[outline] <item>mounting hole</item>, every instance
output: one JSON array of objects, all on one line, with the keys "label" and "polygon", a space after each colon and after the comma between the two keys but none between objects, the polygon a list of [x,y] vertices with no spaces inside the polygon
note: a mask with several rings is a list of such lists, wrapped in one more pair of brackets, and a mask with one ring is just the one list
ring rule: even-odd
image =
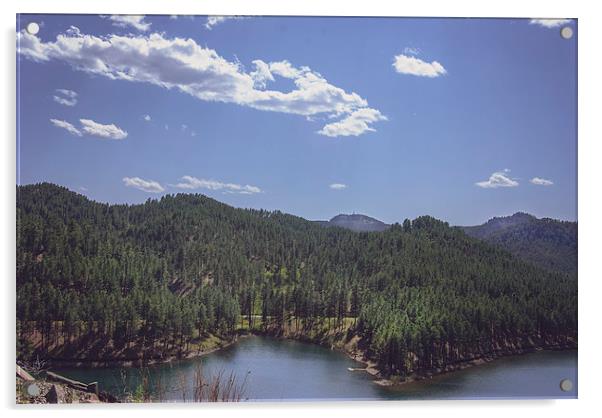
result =
[{"label": "mounting hole", "polygon": [[571,391],[573,387],[573,383],[572,382],[570,379],[562,379],[560,383],[560,388],[563,392],[567,392]]},{"label": "mounting hole", "polygon": [[36,383],[32,383],[28,385],[27,386],[26,390],[28,395],[32,397],[36,397],[40,395],[41,392],[39,387]]},{"label": "mounting hole", "polygon": [[36,35],[38,33],[40,28],[38,24],[34,22],[31,22],[27,24],[26,29],[27,32],[32,35]]},{"label": "mounting hole", "polygon": [[567,40],[572,38],[573,34],[573,31],[571,27],[567,26],[565,27],[563,27],[560,32],[562,38],[567,39]]}]

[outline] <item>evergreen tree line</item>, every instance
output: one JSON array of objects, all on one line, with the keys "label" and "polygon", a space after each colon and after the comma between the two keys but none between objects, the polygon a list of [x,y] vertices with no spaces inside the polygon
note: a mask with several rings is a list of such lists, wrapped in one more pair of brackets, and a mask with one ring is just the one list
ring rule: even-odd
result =
[{"label": "evergreen tree line", "polygon": [[17,187],[17,307],[18,331],[25,338],[38,332],[42,337],[41,349],[86,335],[104,336],[124,346],[141,337],[158,348],[178,345],[185,348],[194,336],[233,333],[240,320],[281,325],[292,321],[308,326],[321,320],[333,329],[342,328],[345,318],[354,318],[356,332],[365,339],[370,354],[387,372],[404,374],[419,368],[441,367],[469,353],[487,349],[509,339],[535,336],[539,338],[576,338],[577,285],[575,276],[547,271],[519,260],[504,250],[468,236],[444,222],[425,216],[395,224],[385,232],[357,233],[337,228],[324,228],[315,223],[276,211],[236,209],[202,195],[184,194],[170,195],[138,205],[111,205],[94,202],[63,187],[44,183]]}]

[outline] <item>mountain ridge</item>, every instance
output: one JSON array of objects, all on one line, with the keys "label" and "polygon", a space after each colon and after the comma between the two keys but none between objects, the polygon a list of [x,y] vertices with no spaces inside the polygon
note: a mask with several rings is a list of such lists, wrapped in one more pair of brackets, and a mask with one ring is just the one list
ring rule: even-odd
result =
[{"label": "mountain ridge", "polygon": [[[546,269],[566,273],[575,274],[577,270],[577,222],[557,220],[550,218],[539,218],[525,212],[520,211],[508,216],[497,216],[480,225],[466,226],[454,226],[471,237],[502,248],[527,262],[535,264]],[[354,232],[384,232],[399,223],[387,224],[373,217],[362,214],[339,214],[326,221],[310,221],[296,215],[286,214],[279,211],[271,212],[253,209],[253,211],[277,214],[299,220],[296,222],[306,222],[328,228],[336,227]],[[92,202],[100,205],[121,206],[98,202],[68,188],[50,183],[40,183],[35,185],[26,185],[18,187],[55,187],[70,193],[77,200],[81,202]],[[156,201],[167,198],[174,198],[181,195],[200,196],[204,199],[214,199],[202,194],[179,194],[167,195]],[[216,200],[217,204],[233,210],[238,209]]]},{"label": "mountain ridge", "polygon": [[362,350],[386,377],[445,368],[461,359],[485,356],[509,341],[513,344],[538,335],[550,341],[576,341],[576,277],[543,269],[518,258],[503,249],[470,237],[464,232],[428,215],[395,224],[381,233],[358,234],[342,228],[324,228],[313,222],[277,211],[238,209],[201,194],[169,195],[137,205],[102,205],[65,188],[47,184],[17,187],[17,281],[18,358],[111,359],[118,355],[124,358],[160,358],[198,347],[213,335],[232,337],[244,316],[251,328],[284,330],[291,321],[307,332],[317,325],[338,333],[347,324]]},{"label": "mountain ridge", "polygon": [[530,262],[547,269],[573,274],[577,274],[577,222],[555,220],[551,218],[539,218],[523,212],[517,212],[513,215],[502,217],[495,217],[480,225],[458,227],[468,235],[505,249],[526,261]]}]

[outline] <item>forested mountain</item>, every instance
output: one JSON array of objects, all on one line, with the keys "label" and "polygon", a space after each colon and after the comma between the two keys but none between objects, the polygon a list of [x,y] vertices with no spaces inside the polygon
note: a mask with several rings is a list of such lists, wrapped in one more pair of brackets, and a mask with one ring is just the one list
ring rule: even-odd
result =
[{"label": "forested mountain", "polygon": [[503,217],[496,217],[481,225],[461,228],[470,236],[484,240],[494,245],[498,245],[525,260],[551,270],[577,274],[577,223],[557,220],[546,218],[539,219],[529,214],[518,212],[511,216]]},{"label": "forested mountain", "polygon": [[379,220],[362,214],[354,214],[350,215],[346,214],[340,214],[327,221],[317,221],[323,226],[336,226],[358,232],[373,232],[386,230],[391,226]]},{"label": "forested mountain", "polygon": [[38,332],[44,337],[40,352],[52,341],[69,342],[84,335],[101,335],[122,346],[137,338],[167,346],[175,341],[184,346],[195,333],[232,333],[241,314],[251,322],[257,317],[281,325],[296,320],[309,327],[316,321],[324,321],[335,329],[349,318],[355,318],[352,332],[362,338],[370,357],[377,361],[384,373],[407,374],[419,369],[438,367],[526,338],[542,340],[575,339],[577,327],[577,278],[541,269],[513,257],[510,253],[472,238],[443,222],[427,216],[397,224],[380,233],[358,233],[339,228],[324,228],[318,224],[276,211],[237,209],[202,195],[183,194],[169,195],[137,205],[113,205],[96,203],[63,187],[46,183],[17,187],[17,317],[19,321],[19,342]]},{"label": "forested mountain", "polygon": [[[475,226],[459,227],[468,235],[485,241],[493,245],[499,246],[526,261],[547,269],[566,273],[577,274],[577,223],[557,220],[547,218],[539,219],[527,213],[518,212],[513,215],[504,217],[494,217],[484,224]],[[316,221],[324,227],[336,226],[358,232],[379,232],[386,231],[391,226],[379,220],[365,215],[357,214],[348,215],[341,214],[334,217],[329,221]]]}]

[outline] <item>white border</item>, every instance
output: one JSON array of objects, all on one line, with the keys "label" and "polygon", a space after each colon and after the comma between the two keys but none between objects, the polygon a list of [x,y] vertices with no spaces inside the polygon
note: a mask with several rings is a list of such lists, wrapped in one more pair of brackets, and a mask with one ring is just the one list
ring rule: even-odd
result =
[{"label": "white border", "polygon": [[[599,378],[601,374],[598,351],[601,347],[599,309],[602,291],[597,244],[602,237],[600,223],[602,215],[600,165],[602,136],[600,130],[600,87],[602,24],[592,2],[563,1],[551,0],[539,3],[523,0],[508,0],[495,2],[463,0],[423,0],[410,3],[381,0],[360,1],[344,0],[299,0],[295,2],[283,0],[171,0],[167,1],[131,0],[108,1],[30,0],[0,1],[2,29],[2,78],[1,125],[4,130],[1,150],[3,179],[1,183],[0,252],[2,259],[3,304],[2,309],[4,338],[2,344],[0,391],[7,414],[21,415],[58,413],[71,416],[81,415],[85,407],[72,407],[48,409],[14,407],[14,328],[15,196],[15,13],[84,13],[290,15],[502,17],[567,17],[579,19],[579,208],[579,401],[429,401],[334,403],[323,404],[235,405],[176,406],[172,405],[109,406],[111,413],[117,416],[140,412],[151,417],[158,417],[175,412],[193,415],[226,416],[243,415],[253,417],[292,417],[344,415],[348,417],[364,417],[372,411],[380,416],[410,416],[481,417],[486,414],[488,418],[529,415],[552,417],[585,416],[599,412],[601,396]],[[98,416],[106,414],[107,409],[86,406],[85,415]]]}]

